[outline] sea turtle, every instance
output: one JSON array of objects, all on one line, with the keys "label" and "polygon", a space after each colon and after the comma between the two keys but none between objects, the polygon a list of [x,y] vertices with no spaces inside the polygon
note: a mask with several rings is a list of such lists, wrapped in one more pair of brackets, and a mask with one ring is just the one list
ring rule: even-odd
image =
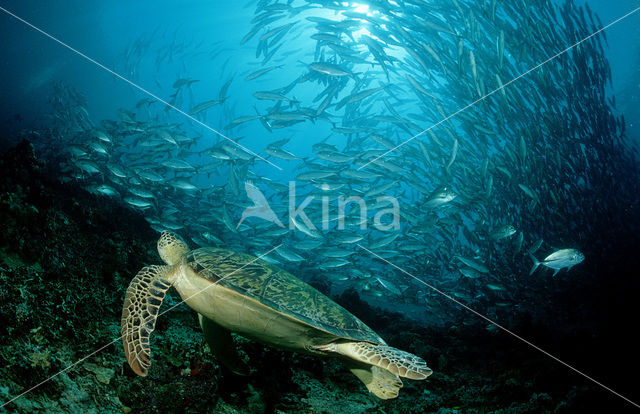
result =
[{"label": "sea turtle", "polygon": [[404,351],[388,346],[380,336],[349,312],[309,285],[276,266],[250,255],[223,248],[206,247],[190,250],[185,242],[175,234],[164,231],[157,244],[159,255],[167,265],[143,267],[132,280],[127,290],[122,313],[121,330],[126,359],[135,373],[145,376],[151,363],[149,337],[154,328],[160,307],[167,290],[173,285],[185,303],[199,314],[199,321],[208,343],[220,362],[235,373],[246,374],[246,366],[235,352],[231,332],[277,348],[324,356],[336,356],[344,360],[348,367],[366,386],[376,396],[383,399],[396,398],[402,385],[399,376],[421,381],[432,373],[423,359]]}]

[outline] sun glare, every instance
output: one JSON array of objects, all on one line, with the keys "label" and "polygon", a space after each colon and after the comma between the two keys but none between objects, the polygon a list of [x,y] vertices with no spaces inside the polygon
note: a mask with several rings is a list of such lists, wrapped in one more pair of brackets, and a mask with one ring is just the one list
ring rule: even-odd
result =
[{"label": "sun glare", "polygon": [[354,6],[354,10],[355,12],[369,15],[369,7],[368,5],[353,3],[352,6]]}]

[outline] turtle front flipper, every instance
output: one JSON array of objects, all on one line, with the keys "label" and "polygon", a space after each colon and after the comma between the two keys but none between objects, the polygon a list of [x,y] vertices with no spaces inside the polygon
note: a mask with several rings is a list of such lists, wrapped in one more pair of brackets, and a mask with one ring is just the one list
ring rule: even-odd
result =
[{"label": "turtle front flipper", "polygon": [[416,380],[421,380],[426,378],[434,372],[426,366],[426,362],[419,357],[409,353],[386,345],[363,342],[336,342],[317,347],[317,350],[333,352],[337,353],[364,363],[380,367],[398,376]]},{"label": "turtle front flipper", "polygon": [[221,326],[210,319],[198,314],[200,324],[206,339],[213,353],[221,364],[222,364],[235,374],[245,376],[249,374],[249,367],[239,356],[234,345],[232,336],[230,331]]},{"label": "turtle front flipper", "polygon": [[126,293],[122,312],[121,325],[121,331],[126,359],[135,373],[142,376],[146,376],[151,363],[149,339],[151,334],[154,329],[159,309],[167,291],[171,284],[165,279],[170,266],[149,266],[141,269],[130,283]]}]

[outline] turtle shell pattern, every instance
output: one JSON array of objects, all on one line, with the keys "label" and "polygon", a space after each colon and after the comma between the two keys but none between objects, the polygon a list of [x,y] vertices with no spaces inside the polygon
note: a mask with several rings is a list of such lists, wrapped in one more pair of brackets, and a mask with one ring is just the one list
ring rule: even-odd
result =
[{"label": "turtle shell pattern", "polygon": [[365,341],[377,344],[385,343],[374,331],[345,309],[311,286],[278,267],[248,254],[239,253],[228,249],[208,247],[192,250],[186,254],[184,260],[197,274],[204,278],[255,300],[279,312],[341,338]]}]

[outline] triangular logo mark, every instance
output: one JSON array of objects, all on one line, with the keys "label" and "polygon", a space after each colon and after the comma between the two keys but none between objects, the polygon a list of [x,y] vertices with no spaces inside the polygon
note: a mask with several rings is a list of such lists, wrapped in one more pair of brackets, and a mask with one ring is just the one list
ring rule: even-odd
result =
[{"label": "triangular logo mark", "polygon": [[236,228],[238,228],[247,217],[257,217],[274,223],[283,229],[285,227],[274,212],[270,207],[266,198],[262,192],[250,181],[246,181],[245,184],[245,190],[247,194],[247,197],[253,201],[254,205],[246,208],[243,212],[240,220]]}]

